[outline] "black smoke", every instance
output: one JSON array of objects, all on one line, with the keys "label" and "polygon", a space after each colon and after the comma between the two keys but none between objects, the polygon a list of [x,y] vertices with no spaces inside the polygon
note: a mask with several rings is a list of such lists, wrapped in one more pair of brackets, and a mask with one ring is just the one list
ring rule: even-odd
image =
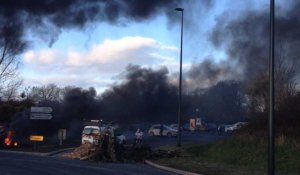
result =
[{"label": "black smoke", "polygon": [[227,80],[232,80],[234,79],[239,80],[238,75],[239,77],[240,71],[240,70],[234,66],[236,65],[227,61],[214,62],[212,58],[208,58],[203,61],[203,62],[195,64],[193,64],[189,70],[187,72],[187,81],[186,85],[190,91],[192,91],[203,88],[207,88],[211,87],[215,85],[219,82]]},{"label": "black smoke", "polygon": [[[197,5],[203,12],[206,9],[210,9],[214,4],[213,0],[196,1],[192,0],[178,1],[180,0],[151,0],[147,1],[135,0],[95,0],[91,1],[79,0],[62,0],[58,1],[50,0],[9,0],[9,1],[0,1],[0,28],[3,28],[8,23],[12,24],[8,26],[11,31],[18,30],[24,33],[29,31],[31,35],[35,35],[51,45],[57,40],[59,35],[63,30],[74,29],[83,29],[97,23],[107,23],[124,26],[128,25],[132,22],[140,22],[152,19],[159,15],[166,15],[170,23],[179,22],[178,15],[174,10],[175,8],[180,7],[191,9]],[[196,22],[192,17],[194,15],[191,10],[185,15],[191,15],[186,17],[185,23],[191,28]],[[21,36],[17,40],[26,41]],[[199,9],[194,12],[198,13]]]},{"label": "black smoke", "polygon": [[[253,79],[258,75],[268,70],[269,42],[269,12],[267,7],[265,10],[253,10],[245,12],[242,16],[233,19],[227,18],[226,14],[216,19],[216,24],[211,35],[211,40],[214,46],[219,49],[225,49],[228,56],[228,62],[237,62],[238,66],[243,69],[243,78],[246,80]],[[293,1],[292,5],[288,8],[283,8],[279,6],[276,9],[275,30],[276,54],[275,56],[277,60],[281,59],[288,60],[289,63],[299,66],[299,62],[300,32],[300,15],[299,11],[300,3],[297,1]]]},{"label": "black smoke", "polygon": [[[149,19],[159,14],[164,14],[169,13],[170,9],[173,9],[182,3],[179,1],[169,1],[153,0],[149,1],[131,0],[98,0],[94,1],[74,0],[63,0],[59,1],[47,0],[28,0],[26,1],[12,0],[0,2],[0,29],[6,28],[10,31],[31,31],[31,34],[37,35],[49,43],[50,47],[54,43],[62,30],[67,29],[74,29],[72,28],[82,29],[89,25],[89,24],[106,22],[118,25],[124,25],[132,21],[141,21]],[[15,39],[23,41],[22,35]],[[170,16],[172,14],[166,14]]]},{"label": "black smoke", "polygon": [[149,68],[144,68],[137,66],[129,65],[126,70],[122,84],[113,86],[113,87],[105,92],[101,97],[101,102],[103,109],[102,116],[112,120],[118,120],[122,123],[154,122],[167,121],[172,121],[176,120],[177,106],[177,88],[168,82],[168,71],[165,67],[158,70],[153,70]]}]

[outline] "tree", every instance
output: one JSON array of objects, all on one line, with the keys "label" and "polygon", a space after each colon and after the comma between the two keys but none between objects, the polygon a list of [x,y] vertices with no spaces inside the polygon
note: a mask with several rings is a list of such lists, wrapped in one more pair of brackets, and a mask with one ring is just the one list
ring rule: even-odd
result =
[{"label": "tree", "polygon": [[23,81],[17,78],[17,79],[10,80],[9,82],[4,85],[6,86],[4,86],[2,91],[0,93],[2,97],[2,99],[7,101],[15,99],[17,99],[19,95],[18,94],[18,90],[22,84],[23,82]]},{"label": "tree", "polygon": [[[15,91],[15,85],[20,83],[21,81],[18,80],[18,75],[17,71],[19,63],[19,59],[18,55],[23,52],[26,47],[26,43],[25,42],[21,40],[22,33],[21,31],[23,30],[16,30],[18,29],[11,30],[11,28],[12,22],[8,22],[3,25],[0,26],[0,92],[6,91],[10,91],[11,92]],[[13,89],[6,89],[12,87],[13,84]],[[18,82],[19,83],[14,83],[10,81]]]},{"label": "tree", "polygon": [[53,84],[47,84],[49,85],[40,86],[28,87],[26,88],[27,94],[27,98],[33,99],[32,100],[36,103],[46,100],[51,101],[61,101],[63,97],[62,98],[63,89],[58,87],[57,85]]},{"label": "tree", "polygon": [[[297,74],[296,70],[292,63],[280,55],[276,61],[275,72],[275,106],[277,110],[280,108],[280,105],[285,102],[286,99],[296,94],[297,92],[296,88],[298,83],[295,81]],[[257,78],[252,81],[248,83],[247,92],[248,97],[249,101],[249,109],[251,114],[256,115],[253,113],[258,113],[262,112],[266,113],[268,111],[269,89],[269,77],[267,72],[265,72],[260,74]]]}]

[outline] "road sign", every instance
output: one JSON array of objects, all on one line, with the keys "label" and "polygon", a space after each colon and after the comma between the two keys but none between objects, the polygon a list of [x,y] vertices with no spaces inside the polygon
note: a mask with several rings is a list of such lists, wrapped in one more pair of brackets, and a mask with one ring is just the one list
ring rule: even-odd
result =
[{"label": "road sign", "polygon": [[31,135],[33,136],[30,136],[30,141],[38,141],[42,142],[44,140],[44,136],[35,135]]},{"label": "road sign", "polygon": [[196,124],[196,120],[193,118],[191,118],[190,121],[190,130],[194,131],[196,129],[196,125],[194,124]]},{"label": "road sign", "polygon": [[201,118],[196,118],[196,126],[200,126],[202,122]]},{"label": "road sign", "polygon": [[50,113],[54,110],[50,107],[31,107],[30,112],[35,113]]},{"label": "road sign", "polygon": [[31,113],[30,115],[30,119],[33,120],[48,120],[52,119],[53,116],[50,114],[36,113]]}]

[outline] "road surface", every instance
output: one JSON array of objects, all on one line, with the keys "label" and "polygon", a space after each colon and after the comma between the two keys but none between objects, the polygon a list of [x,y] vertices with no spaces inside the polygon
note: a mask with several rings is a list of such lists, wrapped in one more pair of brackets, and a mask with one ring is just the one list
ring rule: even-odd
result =
[{"label": "road surface", "polygon": [[136,164],[127,164],[105,163],[96,163],[84,161],[74,160],[56,157],[46,157],[30,155],[0,151],[0,175],[101,175],[114,175],[118,174],[127,175],[171,175],[172,173],[153,168],[149,166],[140,163]]}]

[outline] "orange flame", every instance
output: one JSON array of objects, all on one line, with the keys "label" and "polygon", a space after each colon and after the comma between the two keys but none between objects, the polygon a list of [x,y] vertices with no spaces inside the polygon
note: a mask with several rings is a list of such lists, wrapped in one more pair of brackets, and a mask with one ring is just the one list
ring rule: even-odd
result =
[{"label": "orange flame", "polygon": [[9,130],[8,132],[7,130],[7,136],[4,141],[4,142],[6,146],[10,146],[12,142],[12,139],[11,138],[13,134],[13,132]]},{"label": "orange flame", "polygon": [[4,142],[6,146],[10,146],[11,142],[11,140],[8,136],[7,138],[5,138]]}]

